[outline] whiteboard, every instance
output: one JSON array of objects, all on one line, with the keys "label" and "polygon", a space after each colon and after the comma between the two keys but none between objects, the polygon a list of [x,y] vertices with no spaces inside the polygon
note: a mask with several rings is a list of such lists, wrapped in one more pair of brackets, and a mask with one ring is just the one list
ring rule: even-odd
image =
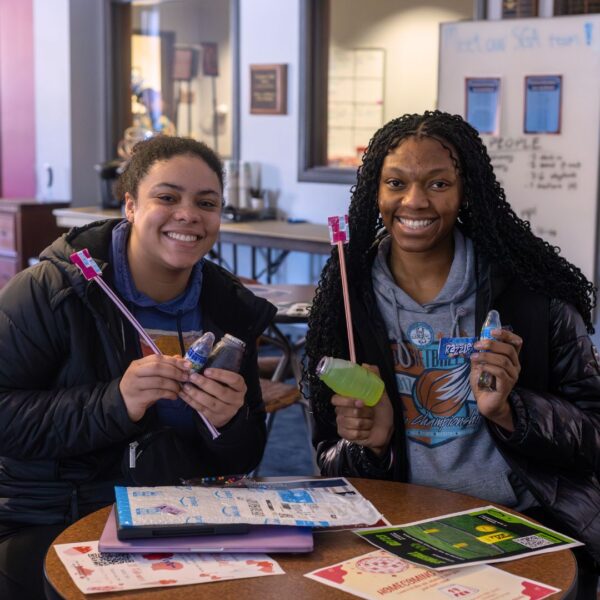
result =
[{"label": "whiteboard", "polygon": [[[481,136],[488,149],[497,177],[506,192],[507,199],[519,216],[530,222],[534,233],[561,249],[561,254],[581,269],[588,278],[596,283],[597,225],[600,131],[600,14],[542,19],[441,23],[438,89],[438,108],[465,117],[466,103],[466,78],[489,77],[501,78],[498,134]],[[562,75],[562,99],[560,133],[524,133],[525,111],[525,77],[537,75]]]}]

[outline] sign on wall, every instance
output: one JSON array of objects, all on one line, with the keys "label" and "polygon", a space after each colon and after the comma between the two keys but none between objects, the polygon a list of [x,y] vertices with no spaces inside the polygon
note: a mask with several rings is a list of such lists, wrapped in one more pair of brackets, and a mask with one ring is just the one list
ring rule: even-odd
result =
[{"label": "sign on wall", "polygon": [[[501,78],[497,129],[491,134],[482,133],[498,179],[505,190],[507,199],[519,216],[530,222],[533,232],[561,250],[563,256],[580,268],[590,280],[596,281],[598,183],[600,153],[600,14],[539,19],[445,23],[441,25],[438,108],[465,117],[467,102],[464,80],[495,77]],[[492,115],[493,94],[489,93],[486,115]],[[480,115],[487,127],[493,119]]]},{"label": "sign on wall", "polygon": [[287,64],[273,64],[271,65],[250,65],[250,114],[287,114]]}]

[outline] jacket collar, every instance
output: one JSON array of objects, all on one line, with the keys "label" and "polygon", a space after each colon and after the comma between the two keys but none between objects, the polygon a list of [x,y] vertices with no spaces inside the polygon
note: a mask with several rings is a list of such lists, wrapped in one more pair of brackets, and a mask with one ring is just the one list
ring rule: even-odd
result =
[{"label": "jacket collar", "polygon": [[81,250],[87,248],[93,258],[103,272],[103,278],[110,281],[112,277],[109,261],[109,252],[112,236],[112,230],[122,221],[116,218],[91,223],[83,227],[74,227],[55,241],[41,253],[40,260],[47,260],[53,263],[64,275],[75,292],[81,297],[85,296],[90,283],[83,276],[77,267],[71,263],[70,258],[71,254]]},{"label": "jacket collar", "polygon": [[266,300],[256,296],[249,290],[234,276],[213,262],[205,261],[203,274],[204,278],[200,298],[203,314],[210,315],[213,324],[223,332],[232,334],[244,340],[253,340],[265,330],[274,317],[277,311],[276,307]]}]

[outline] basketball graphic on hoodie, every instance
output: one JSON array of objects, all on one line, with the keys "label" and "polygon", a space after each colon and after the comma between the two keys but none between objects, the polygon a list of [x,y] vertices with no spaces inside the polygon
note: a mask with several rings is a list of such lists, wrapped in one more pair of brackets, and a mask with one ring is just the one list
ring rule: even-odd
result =
[{"label": "basketball graphic on hoodie", "polygon": [[469,379],[470,367],[466,360],[460,367],[450,370],[433,368],[425,369],[416,381],[413,397],[417,409],[422,413],[432,418],[439,417],[448,417],[456,414],[465,403],[470,392]]}]

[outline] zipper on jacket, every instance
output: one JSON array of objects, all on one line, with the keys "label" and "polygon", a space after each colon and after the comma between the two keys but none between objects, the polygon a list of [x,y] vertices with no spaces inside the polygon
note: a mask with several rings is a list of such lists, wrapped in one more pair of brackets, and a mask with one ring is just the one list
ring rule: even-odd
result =
[{"label": "zipper on jacket", "polygon": [[138,458],[139,454],[136,454],[136,450],[139,445],[139,441],[134,441],[129,444],[129,468],[133,469],[136,468],[137,456]]}]

